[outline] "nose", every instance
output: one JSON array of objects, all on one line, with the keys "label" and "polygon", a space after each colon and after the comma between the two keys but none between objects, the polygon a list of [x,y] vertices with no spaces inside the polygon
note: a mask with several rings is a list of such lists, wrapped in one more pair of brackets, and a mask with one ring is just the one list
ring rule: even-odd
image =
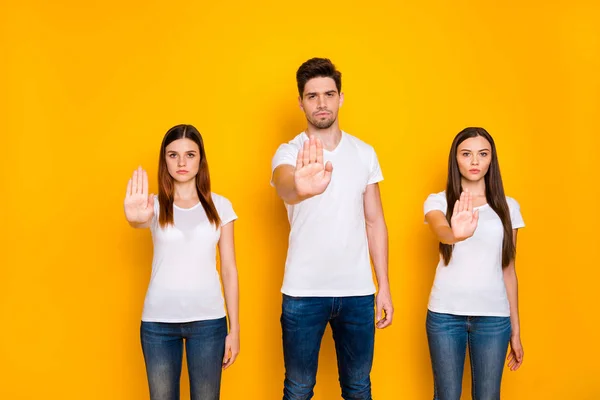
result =
[{"label": "nose", "polygon": [[319,96],[318,98],[318,102],[317,104],[318,108],[325,108],[326,106],[326,100],[324,96]]},{"label": "nose", "polygon": [[178,157],[178,161],[177,164],[179,167],[183,167],[187,164],[186,163],[185,157]]},{"label": "nose", "polygon": [[477,165],[479,164],[478,155],[474,155],[471,162],[472,165]]}]

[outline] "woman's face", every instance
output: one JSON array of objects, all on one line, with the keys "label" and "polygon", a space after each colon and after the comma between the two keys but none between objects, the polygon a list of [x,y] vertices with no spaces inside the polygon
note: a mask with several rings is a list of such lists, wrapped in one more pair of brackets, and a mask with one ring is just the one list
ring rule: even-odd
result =
[{"label": "woman's face", "polygon": [[456,156],[460,173],[465,180],[472,181],[478,181],[484,177],[488,171],[492,159],[491,146],[487,139],[481,136],[477,136],[465,140],[459,145]]},{"label": "woman's face", "polygon": [[183,138],[171,142],[166,148],[165,154],[168,171],[171,176],[175,181],[183,183],[196,178],[199,169],[200,157],[199,146],[193,141],[187,138]]}]

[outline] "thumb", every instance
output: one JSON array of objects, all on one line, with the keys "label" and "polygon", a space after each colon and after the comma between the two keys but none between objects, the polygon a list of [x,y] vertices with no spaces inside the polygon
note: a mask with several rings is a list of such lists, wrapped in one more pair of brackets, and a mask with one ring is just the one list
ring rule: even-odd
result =
[{"label": "thumb", "polygon": [[331,162],[332,161],[327,161],[327,163],[325,165],[325,172],[331,173],[333,170],[333,166]]},{"label": "thumb", "polygon": [[477,224],[479,216],[479,209],[477,209],[473,214],[473,221],[476,225]]},{"label": "thumb", "polygon": [[154,209],[154,194],[149,194],[148,197],[148,201],[147,206],[152,209]]},{"label": "thumb", "polygon": [[380,321],[382,318],[382,306],[378,304],[376,308],[377,308],[376,321]]}]

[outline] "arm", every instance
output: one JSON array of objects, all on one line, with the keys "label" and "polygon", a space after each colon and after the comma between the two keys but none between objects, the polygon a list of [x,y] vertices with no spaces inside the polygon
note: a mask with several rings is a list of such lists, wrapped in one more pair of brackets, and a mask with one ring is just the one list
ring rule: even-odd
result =
[{"label": "arm", "polygon": [[[376,300],[377,316],[377,328],[384,328],[388,326],[392,323],[393,315],[393,308],[390,290],[388,271],[388,234],[383,212],[380,194],[379,185],[375,183],[367,186],[364,196],[364,207],[367,237],[369,245],[369,250],[373,263],[378,284],[378,291]],[[383,319],[382,311],[386,312]]]},{"label": "arm", "polygon": [[[518,303],[518,283],[515,266],[515,260],[513,259],[507,267],[503,269],[503,276],[509,302],[511,327],[511,337],[510,342],[511,346],[511,350],[508,357],[509,361],[509,368],[514,371],[519,368],[523,361],[523,350],[520,337],[520,325]],[[516,249],[517,234],[518,230],[513,228],[513,241]]]},{"label": "arm", "polygon": [[322,142],[318,139],[312,137],[304,143],[303,148],[298,153],[295,167],[290,165],[281,165],[275,168],[273,175],[273,183],[279,196],[288,204],[292,205],[317,195],[323,193],[329,184],[333,168],[331,162],[324,163]]},{"label": "arm", "polygon": [[124,208],[126,219],[130,225],[135,228],[146,228],[150,226],[154,215],[154,195],[148,193],[148,179],[146,171],[139,167],[133,174],[132,178],[128,182],[124,204]]},{"label": "arm", "polygon": [[223,368],[226,368],[233,364],[239,353],[240,346],[239,341],[240,328],[239,321],[239,299],[238,276],[235,256],[234,233],[234,223],[230,222],[221,227],[221,234],[218,245],[219,249],[221,269],[221,276],[223,284],[226,305],[229,322],[229,333],[226,340],[225,356],[223,362]]}]

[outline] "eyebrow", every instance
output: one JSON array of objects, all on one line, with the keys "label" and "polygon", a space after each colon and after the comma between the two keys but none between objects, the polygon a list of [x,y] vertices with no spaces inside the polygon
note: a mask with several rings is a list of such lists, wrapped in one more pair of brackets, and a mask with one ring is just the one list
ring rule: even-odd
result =
[{"label": "eyebrow", "polygon": [[[325,92],[324,93],[324,94],[337,93],[337,90],[335,90],[331,89],[333,90],[329,90]],[[304,95],[306,96],[315,95],[319,94],[316,92],[309,92]]]},{"label": "eyebrow", "polygon": [[[472,152],[472,150],[468,149],[459,149],[459,151],[467,151]],[[489,149],[485,148],[483,149],[477,150],[480,151],[490,151]]]},{"label": "eyebrow", "polygon": [[[196,151],[194,150],[189,150],[187,151],[183,152],[185,153],[196,153]],[[179,152],[172,150],[166,152],[169,153],[176,153],[176,154]]]}]

